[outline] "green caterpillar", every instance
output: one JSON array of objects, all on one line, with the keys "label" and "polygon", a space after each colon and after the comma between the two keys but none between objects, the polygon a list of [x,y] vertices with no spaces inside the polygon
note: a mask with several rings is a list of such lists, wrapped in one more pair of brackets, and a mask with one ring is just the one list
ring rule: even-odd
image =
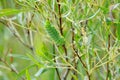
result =
[{"label": "green caterpillar", "polygon": [[65,42],[63,37],[61,36],[60,35],[53,25],[52,26],[49,20],[47,20],[45,26],[46,30],[49,35],[53,40],[53,42],[54,40],[56,44],[59,45],[63,45],[64,43]]}]

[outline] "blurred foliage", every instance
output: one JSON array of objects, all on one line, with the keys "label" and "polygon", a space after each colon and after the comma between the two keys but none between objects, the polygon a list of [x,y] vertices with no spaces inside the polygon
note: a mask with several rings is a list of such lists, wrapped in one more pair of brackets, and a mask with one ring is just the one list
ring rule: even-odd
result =
[{"label": "blurred foliage", "polygon": [[119,80],[120,78],[120,38],[120,0],[0,0],[0,80]]}]

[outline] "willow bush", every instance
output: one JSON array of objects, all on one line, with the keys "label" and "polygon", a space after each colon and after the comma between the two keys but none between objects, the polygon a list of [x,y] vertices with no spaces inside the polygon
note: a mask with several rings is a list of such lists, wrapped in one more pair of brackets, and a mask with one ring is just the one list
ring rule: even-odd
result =
[{"label": "willow bush", "polygon": [[0,80],[119,80],[120,78],[120,38],[120,5],[119,0],[0,0]]}]

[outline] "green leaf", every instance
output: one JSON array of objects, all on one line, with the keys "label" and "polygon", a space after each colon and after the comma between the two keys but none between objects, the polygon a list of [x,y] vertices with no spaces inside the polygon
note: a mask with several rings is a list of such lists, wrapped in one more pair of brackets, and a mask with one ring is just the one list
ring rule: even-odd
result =
[{"label": "green leaf", "polygon": [[17,75],[17,76],[16,80],[17,80],[23,75],[24,75],[27,69],[32,69],[30,68],[36,67],[36,64],[31,64],[33,65],[29,65],[20,71]]},{"label": "green leaf", "polygon": [[57,45],[63,45],[64,43],[64,38],[61,36],[60,35],[57,30],[56,30],[54,26],[53,27],[47,19],[45,26],[48,33],[51,38],[55,41]]},{"label": "green leaf", "polygon": [[27,54],[28,58],[38,66],[41,67],[42,66],[39,61],[36,60],[36,58],[29,54]]},{"label": "green leaf", "polygon": [[19,14],[17,13],[23,12],[23,10],[13,9],[3,9],[1,10],[0,11],[0,17],[5,16]]},{"label": "green leaf", "polygon": [[11,56],[15,58],[23,59],[26,60],[30,60],[27,56],[19,54],[10,54],[7,56],[11,57]]},{"label": "green leaf", "polygon": [[47,70],[48,69],[42,68],[41,67],[35,75],[35,77],[38,77],[39,76]]},{"label": "green leaf", "polygon": [[119,41],[120,39],[120,23],[118,23],[117,28],[117,37]]},{"label": "green leaf", "polygon": [[106,18],[106,21],[107,25],[111,25],[112,23],[112,22],[111,18]]},{"label": "green leaf", "polygon": [[26,70],[26,76],[27,80],[31,80],[30,75],[28,70]]},{"label": "green leaf", "polygon": [[109,8],[107,7],[103,7],[101,5],[100,9],[104,12],[102,13],[107,14],[109,13]]}]

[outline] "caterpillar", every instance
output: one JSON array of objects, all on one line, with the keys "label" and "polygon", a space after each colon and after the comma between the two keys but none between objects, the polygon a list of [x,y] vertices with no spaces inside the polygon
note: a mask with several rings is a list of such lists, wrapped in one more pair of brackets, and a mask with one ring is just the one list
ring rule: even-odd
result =
[{"label": "caterpillar", "polygon": [[57,45],[63,45],[65,41],[64,40],[64,39],[58,32],[53,25],[52,26],[49,20],[47,20],[45,24],[45,27],[48,34]]}]

